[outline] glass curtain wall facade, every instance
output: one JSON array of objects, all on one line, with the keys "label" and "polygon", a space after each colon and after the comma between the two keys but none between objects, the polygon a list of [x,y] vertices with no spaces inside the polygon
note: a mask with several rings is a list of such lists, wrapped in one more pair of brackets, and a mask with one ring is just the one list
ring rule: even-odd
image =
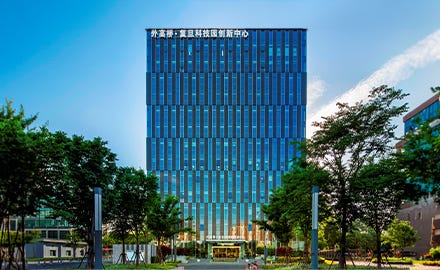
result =
[{"label": "glass curtain wall facade", "polygon": [[155,172],[160,179],[160,195],[172,194],[180,199],[180,206],[184,217],[193,216],[190,226],[197,232],[196,240],[221,239],[234,239],[257,240],[262,237],[252,223],[252,219],[264,219],[260,205],[267,204],[272,190],[281,184],[281,175],[289,169],[289,162],[298,152],[289,142],[305,138],[306,96],[306,29],[146,29],[147,58],[146,75],[146,136],[147,170]]},{"label": "glass curtain wall facade", "polygon": [[406,134],[411,131],[416,131],[418,127],[418,122],[423,123],[427,121],[432,121],[432,119],[437,119],[439,116],[440,104],[440,100],[437,94],[432,97],[416,108],[403,117],[404,127],[404,133]]}]

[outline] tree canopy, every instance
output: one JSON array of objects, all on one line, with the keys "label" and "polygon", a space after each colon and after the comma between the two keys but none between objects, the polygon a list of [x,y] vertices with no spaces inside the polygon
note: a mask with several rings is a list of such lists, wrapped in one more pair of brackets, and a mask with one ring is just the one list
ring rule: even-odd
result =
[{"label": "tree canopy", "polygon": [[[21,234],[15,232],[15,237],[11,237],[11,233],[9,225],[9,219],[11,216],[20,217],[20,222],[23,223],[26,216],[35,214],[40,206],[42,201],[47,198],[50,184],[55,180],[50,172],[51,168],[48,161],[53,158],[48,154],[53,152],[51,145],[46,143],[46,139],[49,134],[45,128],[33,128],[32,125],[37,118],[36,116],[26,117],[22,106],[19,111],[14,109],[11,101],[7,101],[5,106],[0,107],[0,223],[2,230],[6,229],[6,233],[9,237],[0,237],[0,246],[6,245],[10,247],[8,250],[8,267],[11,267],[14,262],[15,257],[14,248],[17,246],[22,258],[21,265],[25,268],[24,253],[25,237],[18,237],[25,234],[24,226],[21,226]],[[3,256],[0,257],[0,269],[3,262]]]},{"label": "tree canopy", "polygon": [[[282,243],[286,245],[292,239],[295,228],[299,228],[304,238],[306,245],[305,250],[307,250],[307,245],[311,230],[312,192],[312,185],[320,186],[328,180],[328,176],[327,172],[319,168],[316,164],[307,162],[304,157],[296,159],[288,172],[281,177],[282,185],[275,190],[271,195],[269,205],[263,205],[262,210],[269,222],[269,230],[276,235],[277,239]],[[324,206],[326,205],[325,198],[321,196],[322,202],[320,205],[321,218],[328,212]]]},{"label": "tree canopy", "polygon": [[63,133],[59,132],[56,135],[60,143],[59,151],[63,151],[63,158],[61,162],[62,177],[58,181],[54,183],[53,188],[54,195],[48,199],[48,206],[52,208],[54,217],[60,217],[76,228],[80,234],[86,241],[88,245],[88,261],[89,267],[93,268],[93,247],[94,243],[93,236],[94,196],[93,188],[98,187],[102,188],[102,213],[103,223],[107,223],[109,216],[109,196],[110,190],[116,170],[116,156],[110,149],[106,147],[107,143],[100,138],[95,138],[92,140],[87,140],[80,136],[74,135],[70,138]]},{"label": "tree canopy", "polygon": [[[147,176],[143,170],[137,170],[131,167],[120,167],[117,171],[113,188],[111,193],[112,199],[112,204],[109,210],[111,224],[116,236],[122,240],[123,250],[122,262],[125,264],[125,241],[130,231],[134,232],[137,255],[139,255],[139,240],[140,234],[146,225],[146,219],[151,206],[158,198],[157,190],[158,188],[157,176],[151,173]],[[139,256],[136,256],[136,264],[139,264]]]},{"label": "tree canopy", "polygon": [[180,218],[180,210],[177,206],[178,200],[173,197],[167,197],[164,202],[157,194],[158,178],[152,174],[146,175],[144,171],[128,167],[116,168],[116,155],[107,146],[107,142],[98,137],[90,140],[78,135],[69,136],[63,132],[50,132],[46,126],[36,127],[32,126],[37,118],[36,116],[27,117],[22,106],[19,110],[14,110],[12,102],[7,101],[5,106],[0,107],[0,224],[1,230],[0,245],[7,248],[6,253],[0,249],[0,269],[6,257],[9,268],[18,267],[15,258],[20,252],[23,270],[25,266],[24,244],[28,239],[30,234],[24,234],[25,226],[18,226],[22,232],[12,232],[9,226],[11,217],[18,218],[23,225],[25,217],[35,215],[42,206],[52,208],[52,218],[60,217],[75,229],[75,237],[70,239],[72,247],[76,246],[79,238],[87,241],[88,267],[94,269],[94,240],[93,231],[94,209],[94,187],[102,188],[102,213],[103,223],[112,224],[114,229],[124,234],[131,230],[138,244],[140,233],[145,231],[145,219],[149,217],[151,230],[160,240],[174,233],[188,229],[181,226],[184,222]]},{"label": "tree canopy", "polygon": [[318,129],[307,142],[307,157],[313,160],[329,172],[330,176],[327,186],[329,201],[333,203],[331,209],[341,229],[339,268],[342,269],[346,267],[345,255],[346,251],[346,235],[353,221],[357,219],[361,214],[357,205],[358,195],[355,184],[358,175],[362,168],[374,160],[380,159],[387,155],[392,149],[391,143],[395,138],[394,131],[396,127],[392,119],[407,111],[407,104],[397,104],[407,95],[398,90],[384,86],[371,89],[368,100],[351,105],[344,103],[337,103],[338,110],[335,114],[323,118],[322,122],[313,123]]},{"label": "tree canopy", "polygon": [[[155,237],[158,243],[158,253],[159,261],[163,261],[163,256],[160,247],[164,240],[168,239],[181,232],[192,232],[192,229],[185,227],[185,219],[181,218],[181,212],[178,206],[179,201],[177,197],[171,195],[167,195],[163,201],[159,198],[153,201],[149,212],[147,216],[147,222],[148,228]],[[190,220],[193,218],[191,217],[186,220]]]},{"label": "tree canopy", "polygon": [[358,205],[361,215],[360,219],[373,229],[375,233],[375,253],[377,257],[378,268],[381,268],[381,234],[390,224],[395,218],[401,206],[402,202],[406,196],[405,191],[406,180],[403,173],[399,168],[396,158],[390,157],[377,162],[365,165],[358,174],[355,181],[355,188],[359,196]]},{"label": "tree canopy", "polygon": [[383,238],[384,245],[390,245],[395,251],[398,249],[402,250],[407,247],[412,247],[419,238],[417,235],[417,231],[412,227],[408,221],[398,220],[399,219],[394,219],[388,228],[384,233]]}]

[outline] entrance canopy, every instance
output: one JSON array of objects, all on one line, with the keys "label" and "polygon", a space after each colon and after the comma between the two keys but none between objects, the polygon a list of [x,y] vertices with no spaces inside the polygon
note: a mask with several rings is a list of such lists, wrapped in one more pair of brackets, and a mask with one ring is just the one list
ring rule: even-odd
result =
[{"label": "entrance canopy", "polygon": [[206,241],[208,245],[208,258],[220,259],[231,258],[243,258],[245,253],[245,245],[246,241],[242,239],[228,240],[230,239],[211,239]]}]

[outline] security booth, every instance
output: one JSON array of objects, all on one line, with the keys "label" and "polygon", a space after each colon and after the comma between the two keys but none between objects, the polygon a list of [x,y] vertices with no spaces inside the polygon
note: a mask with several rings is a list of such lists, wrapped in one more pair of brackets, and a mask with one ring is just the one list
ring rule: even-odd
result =
[{"label": "security booth", "polygon": [[208,247],[208,259],[237,259],[245,257],[245,240],[239,239],[236,237],[219,237],[216,239],[214,235],[212,238],[206,240]]}]

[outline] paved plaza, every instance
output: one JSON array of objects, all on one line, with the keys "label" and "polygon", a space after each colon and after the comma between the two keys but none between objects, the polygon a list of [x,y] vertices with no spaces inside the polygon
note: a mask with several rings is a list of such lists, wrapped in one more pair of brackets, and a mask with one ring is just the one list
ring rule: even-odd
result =
[{"label": "paved plaza", "polygon": [[[210,260],[204,259],[200,260],[191,260],[187,263],[185,263],[179,264],[179,267],[175,270],[189,270],[187,269],[196,270],[203,270],[205,269],[214,270],[239,269],[248,269],[248,263],[251,261],[241,260],[237,261],[239,262],[213,262]],[[262,261],[259,260],[257,261],[258,265],[258,269],[262,269],[261,264],[262,266]]]},{"label": "paved plaza", "polygon": [[[212,262],[209,260],[202,260],[198,262],[196,261],[189,261],[188,263],[184,263],[180,264],[176,270],[201,270],[208,269],[212,270],[241,269],[247,269],[247,262],[243,261],[232,263],[224,263]],[[418,270],[436,270],[439,268],[434,266],[414,265],[394,265],[393,263],[392,268],[397,269],[403,268],[401,269]],[[362,269],[362,267],[367,268],[368,264],[367,262],[359,261],[355,261],[355,265],[356,269]],[[337,269],[337,263],[335,263],[331,266],[327,266],[326,269]],[[258,269],[262,269],[261,264],[262,266],[263,261],[258,261],[259,266]],[[389,265],[383,265],[383,268],[389,268]],[[369,267],[375,267],[375,264],[370,264]]]}]

